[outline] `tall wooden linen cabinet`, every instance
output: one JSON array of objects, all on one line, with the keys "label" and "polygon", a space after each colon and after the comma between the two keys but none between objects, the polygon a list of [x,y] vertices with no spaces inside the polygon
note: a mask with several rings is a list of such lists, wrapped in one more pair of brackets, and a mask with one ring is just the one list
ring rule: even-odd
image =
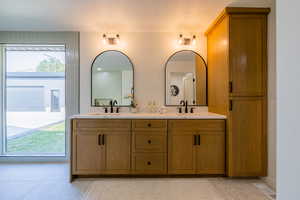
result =
[{"label": "tall wooden linen cabinet", "polygon": [[208,99],[209,111],[221,114],[227,115],[226,151],[227,175],[232,177],[263,176],[267,176],[267,70],[267,16],[270,11],[270,8],[239,8],[227,7],[206,32],[208,48]]}]

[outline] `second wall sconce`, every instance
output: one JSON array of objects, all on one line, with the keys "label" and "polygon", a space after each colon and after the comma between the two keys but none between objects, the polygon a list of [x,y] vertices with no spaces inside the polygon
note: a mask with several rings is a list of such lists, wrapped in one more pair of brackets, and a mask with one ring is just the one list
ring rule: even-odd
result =
[{"label": "second wall sconce", "polygon": [[192,38],[188,37],[184,37],[181,33],[179,36],[178,43],[180,45],[195,45],[196,43],[196,36],[194,35],[193,34]]},{"label": "second wall sconce", "polygon": [[120,38],[119,34],[117,34],[114,36],[108,36],[105,34],[102,35],[103,39],[103,43],[106,44],[112,45],[116,45],[120,43]]}]

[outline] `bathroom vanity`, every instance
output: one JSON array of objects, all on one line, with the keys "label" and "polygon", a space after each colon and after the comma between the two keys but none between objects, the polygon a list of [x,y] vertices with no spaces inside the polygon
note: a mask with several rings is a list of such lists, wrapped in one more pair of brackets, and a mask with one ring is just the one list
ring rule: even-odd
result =
[{"label": "bathroom vanity", "polygon": [[72,116],[72,148],[71,165],[72,177],[79,175],[145,175],[212,174],[225,175],[225,116],[211,113],[183,114],[170,113],[162,114],[137,114],[124,113],[120,114],[93,114]]},{"label": "bathroom vanity", "polygon": [[[180,114],[176,113],[158,114],[111,114],[117,105],[116,113],[122,107],[136,107],[134,95],[134,65],[127,55],[120,51],[110,50],[100,53],[93,61],[91,71],[91,107],[104,107],[105,114],[78,115],[72,117],[72,176],[83,175],[162,175],[212,174],[225,175],[232,177],[254,177],[267,175],[267,16],[271,9],[266,8],[239,8],[227,7],[213,23],[206,33],[207,39],[207,64],[200,54],[191,50],[181,50],[174,53],[168,58],[165,64],[165,107],[177,107]],[[192,113],[197,106],[206,106],[211,113]],[[155,102],[148,102],[150,112],[155,111]],[[142,103],[147,106],[147,101]]]}]

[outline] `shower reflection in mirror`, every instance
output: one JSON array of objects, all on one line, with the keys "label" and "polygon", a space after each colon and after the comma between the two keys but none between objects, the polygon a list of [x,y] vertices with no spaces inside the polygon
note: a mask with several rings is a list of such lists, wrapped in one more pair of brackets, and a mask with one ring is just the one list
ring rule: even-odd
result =
[{"label": "shower reflection in mirror", "polygon": [[170,106],[178,106],[182,100],[187,101],[188,105],[203,106],[207,105],[207,69],[206,64],[203,58],[197,53],[191,50],[184,50],[175,53],[169,58],[166,64],[165,74],[166,78],[165,87],[165,105]]},{"label": "shower reflection in mirror", "polygon": [[93,62],[91,72],[91,102],[92,106],[109,106],[111,102],[116,100],[118,102],[118,106],[131,106],[134,96],[134,77],[133,65],[128,56],[123,53],[119,51],[113,50],[109,50],[104,52],[103,52],[96,57]]}]

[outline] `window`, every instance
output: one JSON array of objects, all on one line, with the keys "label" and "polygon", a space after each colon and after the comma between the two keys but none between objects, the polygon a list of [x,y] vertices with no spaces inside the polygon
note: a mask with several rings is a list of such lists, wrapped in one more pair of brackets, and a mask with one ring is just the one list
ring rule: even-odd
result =
[{"label": "window", "polygon": [[2,117],[4,126],[2,135],[5,155],[46,155],[65,156],[66,149],[65,140],[66,136],[65,125],[65,45],[29,45],[7,44],[3,46],[4,68],[4,82],[3,109]]},{"label": "window", "polygon": [[61,108],[60,110],[60,90],[56,89],[52,90],[51,91],[51,112],[60,112]]}]

